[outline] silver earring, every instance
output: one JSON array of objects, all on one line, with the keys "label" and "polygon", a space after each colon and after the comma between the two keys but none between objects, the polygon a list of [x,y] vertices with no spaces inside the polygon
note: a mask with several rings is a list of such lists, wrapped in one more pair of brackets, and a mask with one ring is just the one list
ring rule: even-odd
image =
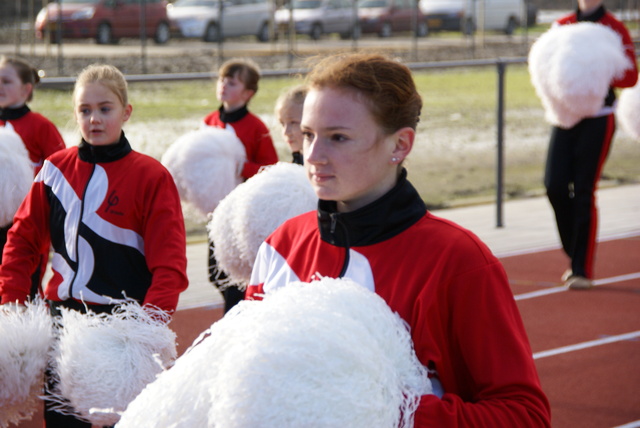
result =
[{"label": "silver earring", "polygon": [[398,160],[398,158],[394,157],[390,160],[392,160],[392,162],[397,162]]}]

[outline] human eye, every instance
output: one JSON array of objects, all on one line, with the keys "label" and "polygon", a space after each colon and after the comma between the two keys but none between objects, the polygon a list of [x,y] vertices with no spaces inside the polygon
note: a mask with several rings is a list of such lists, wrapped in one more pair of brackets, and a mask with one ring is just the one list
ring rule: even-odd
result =
[{"label": "human eye", "polygon": [[314,136],[310,131],[303,131],[302,134],[304,143],[305,142],[310,142],[313,140]]},{"label": "human eye", "polygon": [[343,142],[348,140],[349,139],[345,134],[339,133],[335,133],[330,136],[330,140],[336,142]]},{"label": "human eye", "polygon": [[109,113],[112,110],[111,107],[107,106],[102,106],[100,109],[101,112],[105,114]]}]

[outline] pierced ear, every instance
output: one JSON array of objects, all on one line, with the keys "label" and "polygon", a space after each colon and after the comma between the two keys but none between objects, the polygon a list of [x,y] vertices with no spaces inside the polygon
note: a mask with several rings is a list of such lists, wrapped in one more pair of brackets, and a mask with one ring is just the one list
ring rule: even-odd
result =
[{"label": "pierced ear", "polygon": [[415,138],[415,130],[410,127],[406,127],[399,130],[394,134],[395,140],[395,146],[392,152],[393,157],[396,161],[401,162],[408,156],[412,149]]}]

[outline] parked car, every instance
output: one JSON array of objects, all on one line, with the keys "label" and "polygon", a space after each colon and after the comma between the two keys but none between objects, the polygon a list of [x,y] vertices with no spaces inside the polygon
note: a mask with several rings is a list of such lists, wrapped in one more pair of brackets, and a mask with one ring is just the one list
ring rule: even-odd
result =
[{"label": "parked car", "polygon": [[[479,28],[501,31],[507,34],[511,35],[520,24],[525,6],[523,0],[420,0],[420,6],[427,19],[427,25],[431,31],[445,30],[460,31],[467,35],[474,33]],[[484,15],[483,23],[478,21]]]},{"label": "parked car", "polygon": [[[121,37],[141,37],[143,28],[141,24],[142,13],[144,10],[144,34],[154,39],[156,43],[163,44],[169,41],[172,29],[167,14],[167,2],[162,0],[104,0],[59,0],[59,3],[51,2],[38,13],[35,23],[36,36],[41,39],[49,36],[53,42],[57,42],[59,37],[58,25],[61,25],[61,38],[94,38],[98,44],[116,43]],[[146,5],[143,10],[142,4]]]},{"label": "parked car", "polygon": [[[232,37],[250,35],[255,35],[259,41],[265,42],[269,40],[270,32],[269,24],[270,20],[270,0],[222,0],[221,4],[219,0],[179,0],[168,6],[168,17],[178,25],[182,37],[200,38],[208,42],[215,42],[227,37]],[[220,18],[220,10],[222,6],[222,18]]]},{"label": "parked car", "polygon": [[358,7],[358,13],[360,21],[360,28],[362,33],[375,33],[382,37],[389,37],[395,32],[415,31],[418,37],[425,37],[428,33],[428,28],[426,19],[414,0],[360,0]]},{"label": "parked car", "polygon": [[342,38],[359,38],[360,34],[356,10],[353,0],[293,0],[290,10],[288,5],[276,11],[275,20],[278,28],[284,32],[288,31],[291,16],[289,12],[293,12],[293,21],[296,33],[309,35],[310,39],[317,40],[324,34],[339,33]]}]

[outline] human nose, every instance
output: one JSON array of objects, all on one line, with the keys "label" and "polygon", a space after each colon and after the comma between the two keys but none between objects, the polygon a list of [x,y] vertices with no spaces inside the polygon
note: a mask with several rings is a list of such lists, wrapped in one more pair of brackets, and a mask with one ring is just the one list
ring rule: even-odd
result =
[{"label": "human nose", "polygon": [[286,136],[290,136],[293,132],[293,125],[291,124],[285,124],[284,129],[284,133]]},{"label": "human nose", "polygon": [[326,152],[323,145],[321,140],[317,137],[310,138],[305,136],[304,147],[304,152],[306,161],[312,164],[317,164],[326,163]]}]

